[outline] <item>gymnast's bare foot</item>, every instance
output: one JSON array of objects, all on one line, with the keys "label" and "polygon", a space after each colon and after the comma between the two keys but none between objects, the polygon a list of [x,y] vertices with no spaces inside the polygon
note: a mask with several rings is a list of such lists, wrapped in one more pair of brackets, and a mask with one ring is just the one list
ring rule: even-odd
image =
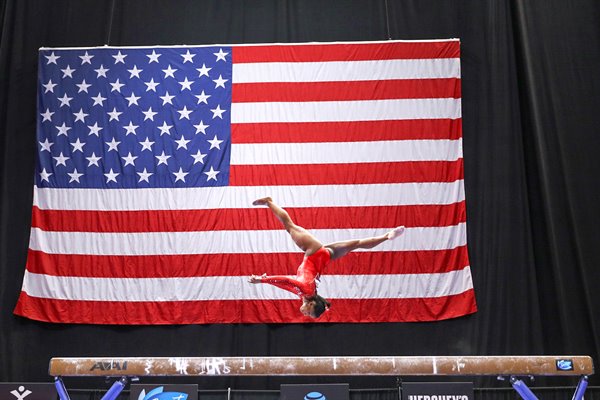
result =
[{"label": "gymnast's bare foot", "polygon": [[249,277],[248,282],[251,283],[255,284],[260,283],[262,282],[262,278],[268,277],[266,273],[262,273],[264,274],[260,276],[254,275],[254,274]]},{"label": "gymnast's bare foot", "polygon": [[254,206],[265,205],[269,202],[273,201],[271,197],[265,197],[256,200],[252,203]]},{"label": "gymnast's bare foot", "polygon": [[393,229],[387,233],[387,238],[388,240],[392,240],[399,236],[404,232],[405,228],[404,226],[400,226]]}]

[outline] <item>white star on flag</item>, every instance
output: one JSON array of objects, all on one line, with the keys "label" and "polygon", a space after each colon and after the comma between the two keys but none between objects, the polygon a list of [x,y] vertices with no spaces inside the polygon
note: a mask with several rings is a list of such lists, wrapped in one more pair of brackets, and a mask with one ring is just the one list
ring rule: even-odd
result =
[{"label": "white star on flag", "polygon": [[83,56],[79,56],[79,59],[80,57],[82,61],[81,63],[82,65],[88,63],[86,64],[91,64],[91,59],[95,56],[93,55],[89,55],[87,50]]},{"label": "white star on flag", "polygon": [[167,125],[164,121],[162,126],[158,126],[158,128],[160,131],[160,136],[162,136],[164,134],[170,135],[170,130],[172,127],[171,125]]},{"label": "white star on flag", "polygon": [[174,142],[178,144],[177,149],[182,148],[186,149],[187,151],[187,144],[192,140],[186,140],[184,136],[182,135],[180,139]]},{"label": "white star on flag", "polygon": [[209,68],[203,63],[202,67],[201,68],[197,68],[197,70],[199,73],[199,77],[205,76],[209,77],[209,76],[208,72],[213,68]]},{"label": "white star on flag", "polygon": [[135,77],[140,78],[139,74],[143,71],[142,69],[138,69],[136,65],[135,64],[133,69],[129,69],[128,72],[130,72],[130,79],[132,79],[135,75]]},{"label": "white star on flag", "polygon": [[216,148],[220,150],[220,144],[224,141],[222,140],[218,140],[217,136],[215,135],[213,139],[207,141],[211,144],[210,149]]},{"label": "white star on flag", "polygon": [[51,120],[52,115],[56,112],[49,112],[51,111],[47,108],[45,112],[40,114],[43,118],[42,122],[48,121],[52,121]]},{"label": "white star on flag", "polygon": [[175,71],[176,73],[177,69],[173,69],[170,64],[167,69],[164,69],[162,70],[165,74],[164,78],[170,77],[175,78],[174,73]]},{"label": "white star on flag", "polygon": [[128,136],[129,134],[133,134],[136,135],[136,129],[140,126],[134,125],[130,120],[129,124],[123,127],[126,131],[125,135]]},{"label": "white star on flag", "polygon": [[93,151],[92,154],[90,157],[86,157],[86,160],[88,160],[88,167],[94,165],[99,167],[98,162],[100,159],[101,161],[101,157],[97,157]]},{"label": "white star on flag", "polygon": [[194,111],[192,110],[187,110],[187,108],[185,105],[184,108],[181,110],[177,110],[177,111],[180,115],[180,120],[185,118],[189,120],[190,119],[189,115]]},{"label": "white star on flag", "polygon": [[108,146],[109,147],[107,151],[114,151],[118,152],[118,145],[122,142],[116,140],[115,138],[111,138],[113,139],[109,142],[105,142]]},{"label": "white star on flag", "polygon": [[72,73],[76,71],[75,69],[71,69],[69,65],[67,65],[67,68],[61,70],[63,73],[63,78],[64,78],[68,77],[73,78]]},{"label": "white star on flag", "polygon": [[216,105],[218,106],[214,109],[209,110],[212,112],[213,112],[213,119],[217,117],[222,119],[223,118],[222,115],[226,110],[220,108],[220,105]]},{"label": "white star on flag", "polygon": [[47,172],[44,167],[44,169],[39,174],[42,181],[46,181],[49,182],[49,177],[54,174],[53,173]]},{"label": "white star on flag", "polygon": [[85,116],[86,118],[89,114],[83,112],[83,111],[82,107],[78,113],[73,113],[73,114],[76,118],[74,122],[81,121],[85,123]]},{"label": "white star on flag", "polygon": [[190,155],[194,158],[194,164],[199,163],[204,164],[204,158],[208,155],[206,154],[202,154],[199,149],[196,154],[194,154]]},{"label": "white star on flag", "polygon": [[108,99],[102,96],[101,97],[101,93],[97,93],[99,94],[95,97],[92,97],[90,98],[94,100],[94,104],[92,106],[100,105],[101,107],[103,106],[103,102],[107,100]]},{"label": "white star on flag", "polygon": [[167,104],[167,103],[173,105],[172,100],[175,96],[169,94],[169,92],[167,91],[164,96],[159,96],[163,101],[163,106]]},{"label": "white star on flag", "polygon": [[51,142],[48,142],[50,141],[46,138],[44,142],[40,142],[38,143],[42,146],[41,151],[46,151],[51,152],[50,147],[55,143]]},{"label": "white star on flag", "polygon": [[124,84],[120,83],[120,80],[118,79],[114,82],[110,83],[111,87],[112,87],[111,92],[116,91],[120,93],[121,91],[120,92],[121,87],[125,86]]},{"label": "white star on flag", "polygon": [[191,54],[189,50],[187,50],[186,54],[181,54],[181,55],[183,58],[183,62],[184,64],[187,62],[193,63],[193,57],[195,57],[195,54]]},{"label": "white star on flag", "polygon": [[180,166],[179,171],[173,173],[176,177],[175,182],[179,181],[180,180],[184,182],[185,184],[185,176],[189,174],[188,172],[183,172],[182,168]]},{"label": "white star on flag", "polygon": [[57,136],[59,136],[63,135],[68,136],[68,131],[73,128],[66,126],[67,125],[63,122],[64,123],[60,126],[56,126],[58,132]]},{"label": "white star on flag", "polygon": [[185,80],[181,82],[177,82],[181,85],[181,91],[186,90],[191,90],[191,86],[194,81],[189,81],[186,76],[184,79]]},{"label": "white star on flag", "polygon": [[74,152],[79,151],[83,153],[83,147],[85,144],[85,142],[81,142],[79,138],[77,138],[75,142],[70,142],[70,145],[73,146],[72,152]]},{"label": "white star on flag", "polygon": [[202,104],[200,103],[208,104],[208,98],[212,96],[210,95],[205,94],[205,91],[203,90],[200,95],[196,95],[194,96],[198,98],[198,103],[196,104]]},{"label": "white star on flag", "polygon": [[70,178],[69,183],[75,182],[80,183],[79,178],[85,174],[81,173],[78,173],[77,169],[75,168],[71,173],[67,173],[71,179]]},{"label": "white star on flag", "polygon": [[95,121],[94,125],[90,126],[89,125],[87,126],[89,129],[90,130],[88,135],[94,135],[98,137],[99,137],[99,133],[103,128],[98,126],[98,123],[96,122]]},{"label": "white star on flag", "polygon": [[147,56],[149,59],[149,63],[153,63],[154,62],[158,63],[160,61],[158,60],[161,55],[156,53],[154,49],[152,52],[152,53],[147,55]]},{"label": "white star on flag", "polygon": [[202,133],[205,135],[206,135],[206,129],[211,125],[205,125],[202,120],[201,120],[199,124],[193,126],[197,129],[196,130],[195,134]]},{"label": "white star on flag", "polygon": [[67,96],[66,92],[62,98],[59,97],[57,98],[61,103],[60,107],[65,106],[70,107],[70,102],[73,98]]},{"label": "white star on flag", "polygon": [[126,157],[121,157],[125,162],[124,166],[130,165],[135,166],[135,159],[139,158],[138,157],[131,154],[131,152],[130,151]]},{"label": "white star on flag", "polygon": [[57,64],[56,62],[58,58],[62,57],[60,56],[56,56],[53,51],[49,56],[45,56],[46,59],[47,57],[47,65],[52,64]]},{"label": "white star on flag", "polygon": [[215,82],[215,89],[219,87],[225,88],[225,82],[229,81],[227,79],[223,79],[221,75],[219,75],[219,78],[215,80],[212,81]]},{"label": "white star on flag", "polygon": [[207,175],[207,181],[211,180],[211,179],[216,181],[218,179],[216,178],[217,174],[221,171],[215,171],[211,165],[210,171],[208,171],[202,172]]},{"label": "white star on flag", "polygon": [[116,111],[116,106],[115,108],[114,106],[113,111],[107,113],[110,117],[109,122],[114,120],[119,121],[119,116],[123,113],[121,112]]},{"label": "white star on flag", "polygon": [[156,92],[156,87],[160,84],[156,82],[155,83],[153,78],[150,78],[152,79],[148,82],[144,82],[144,83],[147,87],[147,90],[145,91],[152,91]]},{"label": "white star on flag", "polygon": [[219,60],[226,61],[225,56],[230,53],[226,52],[225,52],[221,49],[220,48],[218,53],[212,53],[217,57],[216,59],[217,63]]},{"label": "white star on flag", "polygon": [[124,98],[128,100],[128,106],[136,105],[140,105],[138,103],[138,100],[142,97],[136,96],[135,97],[135,93],[132,92],[130,96]]},{"label": "white star on flag", "polygon": [[139,143],[142,147],[141,151],[148,150],[152,152],[152,146],[155,142],[154,141],[150,141],[148,137],[147,137],[145,141],[139,142]]},{"label": "white star on flag", "polygon": [[78,93],[83,92],[88,93],[88,88],[93,85],[89,84],[87,84],[85,80],[85,79],[80,83],[75,85],[79,87],[79,89]]},{"label": "white star on flag", "polygon": [[137,172],[137,173],[140,177],[138,182],[140,182],[144,181],[148,183],[149,183],[149,177],[154,174],[146,171],[148,170],[145,167],[144,170],[141,172]]},{"label": "white star on flag", "polygon": [[56,84],[54,84],[50,78],[49,81],[45,84],[41,85],[45,88],[45,93],[51,92],[54,93],[54,87],[58,85]]},{"label": "white star on flag", "polygon": [[106,74],[109,70],[109,69],[104,68],[102,64],[101,65],[100,67],[101,68],[93,70],[97,73],[97,78],[101,77],[101,76],[106,78],[107,77]]},{"label": "white star on flag", "polygon": [[154,121],[154,116],[159,113],[153,111],[151,106],[149,109],[141,112],[145,115],[144,120],[145,121],[149,119],[149,120]]},{"label": "white star on flag", "polygon": [[107,178],[106,183],[108,183],[112,181],[116,183],[117,183],[116,177],[120,174],[119,173],[113,172],[112,167],[109,172],[104,174],[106,177]]},{"label": "white star on flag", "polygon": [[56,160],[56,166],[57,166],[61,165],[66,166],[66,161],[69,160],[69,157],[63,156],[63,154],[64,153],[60,152],[60,155],[56,157],[52,157]]},{"label": "white star on flag", "polygon": [[158,163],[157,166],[163,164],[168,165],[167,160],[172,156],[168,155],[165,155],[164,149],[161,155],[157,156],[154,157],[158,159]]},{"label": "white star on flag", "polygon": [[126,64],[124,60],[127,55],[124,55],[119,51],[118,50],[118,54],[112,56],[115,60],[115,64],[120,63]]}]

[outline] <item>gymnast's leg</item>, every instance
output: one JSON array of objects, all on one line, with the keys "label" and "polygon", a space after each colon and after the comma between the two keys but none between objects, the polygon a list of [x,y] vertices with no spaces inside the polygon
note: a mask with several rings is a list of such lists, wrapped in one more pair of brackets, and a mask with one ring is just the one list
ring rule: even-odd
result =
[{"label": "gymnast's leg", "polygon": [[341,258],[350,252],[357,249],[371,249],[388,240],[391,240],[397,237],[403,233],[405,228],[402,226],[395,228],[383,235],[369,238],[348,240],[332,243],[324,246],[331,251],[331,259],[333,260]]},{"label": "gymnast's leg", "polygon": [[313,254],[323,246],[321,242],[317,239],[305,229],[295,224],[287,212],[282,208],[273,202],[273,201],[270,197],[266,197],[254,201],[252,205],[267,205],[283,225],[286,230],[290,235],[295,244],[308,256]]}]

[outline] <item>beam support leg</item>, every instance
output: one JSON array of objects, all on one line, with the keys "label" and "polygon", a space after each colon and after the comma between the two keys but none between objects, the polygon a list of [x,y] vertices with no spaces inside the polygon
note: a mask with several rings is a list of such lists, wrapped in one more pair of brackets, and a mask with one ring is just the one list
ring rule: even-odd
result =
[{"label": "beam support leg", "polygon": [[54,384],[60,400],[70,400],[70,398],[67,392],[63,382],[61,378],[59,377],[55,377],[55,379]]},{"label": "beam support leg", "polygon": [[524,400],[538,400],[538,399],[535,395],[522,380],[518,379],[514,377],[510,377],[510,382],[513,387]]},{"label": "beam support leg", "polygon": [[582,376],[579,381],[573,396],[572,400],[582,400],[585,392],[588,385],[588,376]]},{"label": "beam support leg", "polygon": [[127,383],[127,377],[123,377],[119,380],[114,382],[112,386],[111,387],[101,399],[102,400],[114,400],[118,397],[121,392],[125,387]]}]

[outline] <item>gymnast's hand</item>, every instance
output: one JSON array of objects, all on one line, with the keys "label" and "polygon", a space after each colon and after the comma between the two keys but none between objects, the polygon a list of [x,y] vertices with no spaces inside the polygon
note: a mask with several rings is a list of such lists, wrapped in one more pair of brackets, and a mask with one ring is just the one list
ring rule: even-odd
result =
[{"label": "gymnast's hand", "polygon": [[252,275],[249,277],[248,282],[254,284],[261,283],[262,279],[262,278],[267,276],[265,272],[262,276]]}]

